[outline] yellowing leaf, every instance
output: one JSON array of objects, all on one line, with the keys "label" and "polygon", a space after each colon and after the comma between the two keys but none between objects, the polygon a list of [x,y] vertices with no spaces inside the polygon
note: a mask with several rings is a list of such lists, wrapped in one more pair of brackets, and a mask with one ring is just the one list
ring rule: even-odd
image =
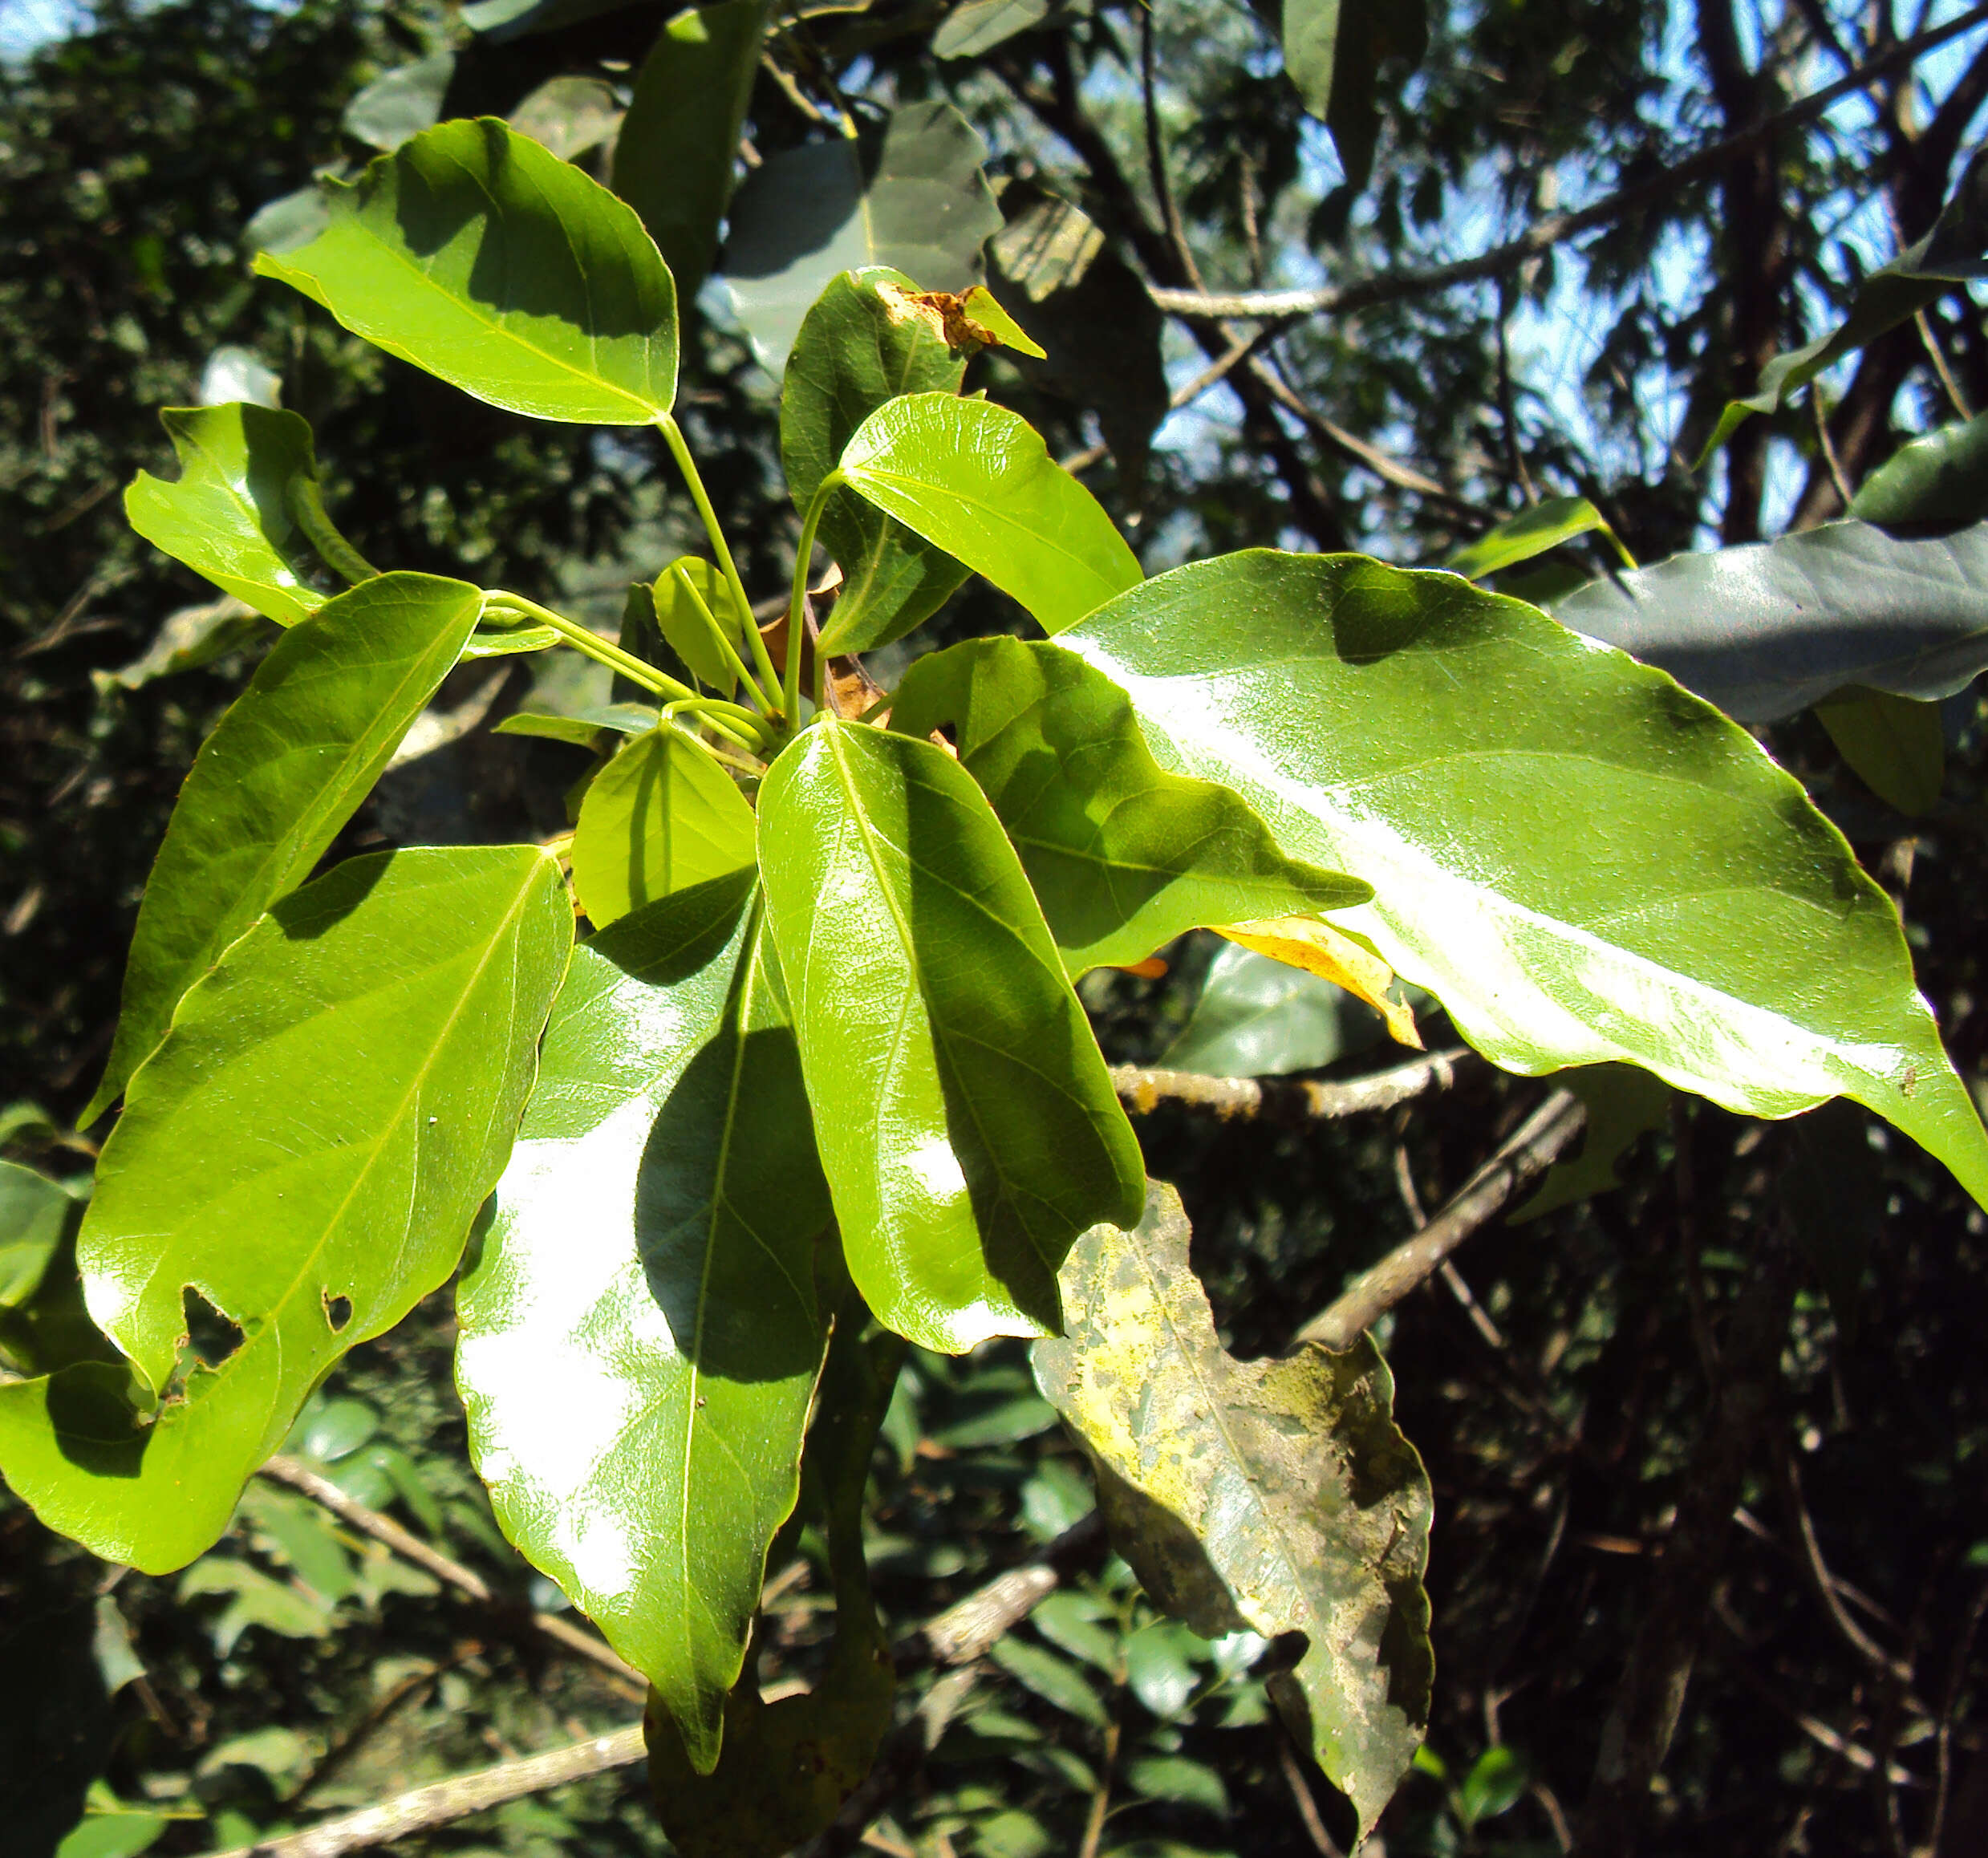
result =
[{"label": "yellowing leaf", "polygon": [[1219,928],[1217,932],[1229,940],[1269,958],[1320,976],[1349,992],[1381,1013],[1395,1041],[1420,1050],[1424,1046],[1410,1008],[1386,993],[1395,976],[1388,963],[1360,942],[1313,917],[1288,916]]}]

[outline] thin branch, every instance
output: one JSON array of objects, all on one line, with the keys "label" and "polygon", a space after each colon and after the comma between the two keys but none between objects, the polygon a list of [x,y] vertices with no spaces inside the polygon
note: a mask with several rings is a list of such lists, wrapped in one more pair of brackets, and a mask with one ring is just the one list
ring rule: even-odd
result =
[{"label": "thin branch", "polygon": [[1252,359],[1249,371],[1273,399],[1317,436],[1397,488],[1404,489],[1441,503],[1451,512],[1481,523],[1485,520],[1479,510],[1436,481],[1394,459],[1340,426],[1310,406],[1262,359]]},{"label": "thin branch", "polygon": [[[1169,412],[1178,410],[1191,403],[1225,377],[1268,337],[1268,331],[1259,330],[1240,335],[1222,353],[1169,396]],[[1109,445],[1101,443],[1086,448],[1059,461],[1061,469],[1075,474],[1101,461],[1109,452]]]},{"label": "thin branch", "polygon": [[[501,1598],[479,1574],[432,1548],[396,1521],[351,1498],[335,1483],[297,1460],[278,1455],[262,1467],[262,1475],[296,1489],[359,1530],[465,1595],[485,1605],[501,1606]],[[590,1661],[646,1697],[646,1682],[600,1640],[552,1613],[534,1612],[528,1617],[537,1631]]]},{"label": "thin branch", "polygon": [[1298,1329],[1292,1343],[1321,1342],[1331,1349],[1343,1349],[1431,1275],[1462,1242],[1487,1222],[1568,1147],[1585,1125],[1586,1109],[1569,1092],[1556,1089],[1422,1229],[1361,1276],[1323,1312]]},{"label": "thin branch", "polygon": [[1548,216],[1515,239],[1470,258],[1432,267],[1382,273],[1352,283],[1304,290],[1221,294],[1153,287],[1149,293],[1158,308],[1191,319],[1260,318],[1281,320],[1354,311],[1499,275],[1573,237],[1662,202],[1678,189],[1711,176],[1738,155],[1821,116],[1843,98],[1864,90],[1932,51],[1988,21],[1988,6],[1979,6],[1929,31],[1897,43],[1834,83],[1629,187],[1576,211]]},{"label": "thin branch", "polygon": [[1331,1082],[1276,1077],[1246,1078],[1218,1077],[1175,1070],[1122,1065],[1111,1068],[1112,1081],[1121,1101],[1134,1114],[1149,1114],[1164,1102],[1211,1112],[1223,1120],[1241,1118],[1298,1125],[1387,1108],[1453,1084],[1456,1064],[1471,1055],[1464,1047],[1449,1048],[1353,1080]]},{"label": "thin branch", "polygon": [[504,1803],[640,1761],[645,1755],[643,1727],[638,1722],[606,1735],[418,1788],[379,1804],[305,1830],[213,1855],[213,1858],[336,1858],[421,1832]]}]

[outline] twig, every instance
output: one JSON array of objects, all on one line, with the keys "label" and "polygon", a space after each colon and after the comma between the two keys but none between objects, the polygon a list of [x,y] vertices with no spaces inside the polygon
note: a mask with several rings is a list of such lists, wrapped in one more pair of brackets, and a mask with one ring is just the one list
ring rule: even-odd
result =
[{"label": "twig", "polygon": [[[482,1576],[430,1546],[396,1521],[351,1498],[335,1483],[297,1460],[278,1455],[262,1467],[262,1475],[293,1487],[456,1590],[486,1605],[501,1605],[501,1598]],[[550,1613],[533,1613],[527,1617],[538,1632],[597,1665],[645,1698],[646,1682],[605,1643]]]},{"label": "twig", "polygon": [[1236,1078],[1209,1077],[1194,1073],[1126,1065],[1112,1067],[1113,1085],[1121,1101],[1134,1114],[1148,1114],[1163,1102],[1211,1111],[1223,1120],[1242,1118],[1295,1125],[1389,1108],[1454,1082],[1455,1065],[1470,1054],[1459,1046],[1430,1054],[1356,1079],[1333,1082],[1278,1077]]},{"label": "twig", "polygon": [[1936,1793],[1925,1850],[1937,1856],[1943,1849],[1941,1842],[1951,1792],[1953,1733],[1966,1673],[1975,1639],[1988,1609],[1988,1584],[1983,1586],[1975,1597],[1957,1642],[1937,1733]]},{"label": "twig", "polygon": [[[1868,1748],[1852,1740],[1780,1694],[1736,1653],[1739,1641],[1734,1639],[1734,1653],[1725,1661],[1745,1686],[1817,1744],[1866,1775],[1875,1772],[1878,1758]],[[1895,1763],[1891,1767],[1889,1778],[1895,1785],[1923,1785],[1919,1778]],[[1732,1630],[1722,1619],[1718,1623],[1730,1637]]]},{"label": "twig", "polygon": [[1951,405],[1962,420],[1970,420],[1974,416],[1952,372],[1943,349],[1937,338],[1926,311],[1922,309],[1915,313],[1914,322],[1932,364]]},{"label": "twig", "polygon": [[1341,1350],[1434,1272],[1455,1247],[1499,1212],[1521,1188],[1547,1168],[1572,1142],[1585,1125],[1586,1109],[1569,1092],[1556,1089],[1425,1227],[1357,1278],[1322,1312],[1299,1329],[1293,1342],[1317,1342]]},{"label": "twig", "polygon": [[305,1830],[213,1855],[213,1858],[334,1858],[403,1838],[512,1800],[642,1760],[645,1753],[643,1726],[638,1722],[606,1735],[418,1788],[379,1804]]},{"label": "twig", "polygon": [[1777,1442],[1784,1494],[1801,1548],[1799,1560],[1812,1589],[1844,1642],[1876,1669],[1909,1686],[1914,1676],[1910,1665],[1886,1652],[1850,1617],[1824,1559],[1802,1490],[1798,1466],[1784,1437]]},{"label": "twig", "polygon": [[1392,458],[1317,412],[1293,391],[1276,371],[1260,358],[1251,360],[1250,371],[1276,402],[1316,435],[1376,474],[1389,484],[1442,503],[1453,512],[1482,523],[1485,518],[1475,507],[1430,477]]},{"label": "twig", "polygon": [[1820,116],[1843,98],[1866,89],[1895,70],[1988,20],[1988,6],[1981,6],[1917,36],[1897,42],[1836,83],[1662,170],[1656,175],[1576,211],[1548,216],[1515,239],[1466,259],[1424,269],[1386,272],[1350,283],[1303,290],[1230,294],[1149,287],[1150,298],[1160,309],[1183,318],[1210,320],[1243,318],[1286,320],[1328,314],[1341,314],[1499,275],[1582,233],[1601,227],[1661,201],[1678,189],[1712,176],[1738,155]]},{"label": "twig", "polygon": [[[1170,395],[1169,412],[1179,409],[1196,400],[1227,375],[1266,339],[1268,332],[1260,330],[1238,337],[1228,348]],[[1073,473],[1081,473],[1102,460],[1110,452],[1109,445],[1099,442],[1059,460],[1061,469]]]},{"label": "twig", "polygon": [[1278,1750],[1280,1769],[1311,1843],[1321,1858],[1344,1858],[1325,1827],[1308,1784],[1291,1747],[1289,1734],[1280,1720],[1272,1729]]}]

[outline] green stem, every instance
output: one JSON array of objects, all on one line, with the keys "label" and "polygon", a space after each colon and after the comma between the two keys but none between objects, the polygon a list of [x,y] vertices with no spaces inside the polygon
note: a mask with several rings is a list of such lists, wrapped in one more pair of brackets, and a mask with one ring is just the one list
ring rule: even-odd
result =
[{"label": "green stem", "polygon": [[751,606],[726,538],[680,428],[671,416],[664,414],[656,423],[689,490],[724,578],[736,601],[757,661],[765,693],[780,688],[780,675],[752,618]]},{"label": "green stem", "polygon": [[[831,470],[822,481],[808,506],[797,552],[787,620],[787,652],[783,708],[790,727],[797,717],[801,659],[804,653],[803,611],[814,540],[829,496],[843,482],[839,469]],[[818,708],[823,680],[822,661],[817,652],[817,696]]]},{"label": "green stem", "polygon": [[[674,570],[679,582],[704,617],[733,671],[763,712],[771,714],[775,708],[775,700],[759,683],[748,667],[689,575]],[[749,612],[743,615],[742,623],[748,630],[753,630]],[[770,688],[777,692],[778,687],[777,681]]]},{"label": "green stem", "polygon": [[290,515],[326,564],[353,586],[379,576],[379,571],[368,562],[331,522],[323,503],[320,489],[315,479],[300,474],[290,480],[286,501]]}]

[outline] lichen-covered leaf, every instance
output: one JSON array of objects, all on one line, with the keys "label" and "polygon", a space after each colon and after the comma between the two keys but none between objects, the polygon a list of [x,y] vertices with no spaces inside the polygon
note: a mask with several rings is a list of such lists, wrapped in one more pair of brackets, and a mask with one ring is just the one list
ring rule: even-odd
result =
[{"label": "lichen-covered leaf", "polygon": [[1369,1828],[1406,1771],[1426,1723],[1433,1671],[1423,1575],[1431,1510],[1430,1488],[1418,1456],[1391,1420],[1392,1377],[1369,1338],[1341,1354],[1311,1345],[1287,1359],[1239,1362],[1221,1348],[1207,1298],[1189,1266],[1189,1225],[1173,1189],[1154,1184],[1137,1228],[1094,1227],[1077,1239],[1061,1273],[1067,1334],[1034,1345],[1036,1378],[1094,1458],[1111,1538],[1156,1602],[1208,1638],[1245,1628],[1267,1637],[1302,1632],[1307,1646],[1277,1695],[1294,1729]]}]

